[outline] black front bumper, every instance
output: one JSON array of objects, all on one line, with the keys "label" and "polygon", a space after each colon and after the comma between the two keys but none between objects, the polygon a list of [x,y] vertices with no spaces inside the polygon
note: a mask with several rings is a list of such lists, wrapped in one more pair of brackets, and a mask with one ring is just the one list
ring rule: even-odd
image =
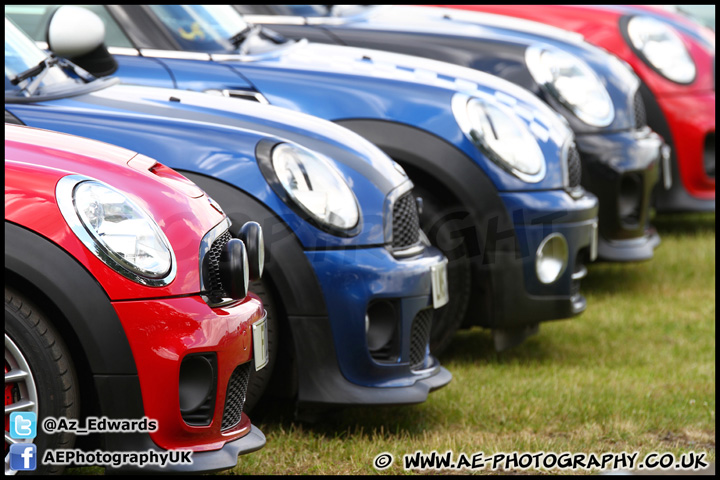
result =
[{"label": "black front bumper", "polygon": [[653,190],[658,181],[663,143],[662,139],[648,128],[618,133],[576,135],[576,142],[582,163],[582,186],[599,198],[599,234],[598,259],[608,261],[636,261],[650,259],[660,242],[659,236],[649,225],[650,210]]}]

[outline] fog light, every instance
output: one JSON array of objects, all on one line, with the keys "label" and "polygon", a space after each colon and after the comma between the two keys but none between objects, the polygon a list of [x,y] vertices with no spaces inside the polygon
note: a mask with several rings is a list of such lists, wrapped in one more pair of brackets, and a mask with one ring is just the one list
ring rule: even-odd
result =
[{"label": "fog light", "polygon": [[370,352],[375,352],[390,346],[396,330],[396,313],[392,303],[385,301],[375,303],[368,308],[366,319],[367,345]]},{"label": "fog light", "polygon": [[205,355],[191,355],[184,358],[181,365],[179,379],[179,404],[181,413],[187,424],[208,424],[212,417],[212,409],[214,393],[215,377],[214,357],[209,358]]},{"label": "fog light", "polygon": [[555,281],[562,275],[566,268],[568,263],[568,247],[567,242],[564,236],[558,233],[553,233],[545,238],[540,245],[537,251],[536,258],[536,273],[539,280],[545,284],[549,284]]}]

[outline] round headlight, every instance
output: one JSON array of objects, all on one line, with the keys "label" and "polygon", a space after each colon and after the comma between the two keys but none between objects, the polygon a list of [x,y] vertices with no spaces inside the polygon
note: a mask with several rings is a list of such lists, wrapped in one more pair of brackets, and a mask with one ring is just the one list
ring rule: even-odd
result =
[{"label": "round headlight", "polygon": [[464,96],[456,95],[453,100],[453,110],[459,125],[464,132],[489,159],[526,182],[537,183],[544,178],[546,167],[544,156],[535,138],[522,120],[504,105],[487,102],[475,97],[471,97],[466,101]]},{"label": "round headlight", "polygon": [[627,34],[632,46],[643,60],[662,75],[673,82],[685,84],[690,83],[695,80],[696,70],[695,65],[678,33],[670,26],[654,18],[642,16],[634,16],[627,22]]},{"label": "round headlight", "polygon": [[330,228],[345,231],[352,229],[358,225],[360,213],[356,199],[351,189],[333,165],[316,153],[297,145],[282,143],[273,148],[271,156],[272,167],[280,183],[295,203],[320,224]]},{"label": "round headlight", "polygon": [[56,195],[61,212],[73,231],[88,248],[105,263],[123,276],[142,284],[152,286],[161,286],[169,284],[174,278],[176,271],[175,258],[169,242],[160,228],[150,215],[121,192],[99,181],[76,175],[62,177],[56,188]]},{"label": "round headlight", "polygon": [[614,107],[609,94],[593,69],[579,58],[564,51],[533,46],[526,50],[526,62],[529,70],[534,79],[558,101],[571,111],[574,115],[584,122],[595,127],[604,127],[611,124],[615,116]]}]

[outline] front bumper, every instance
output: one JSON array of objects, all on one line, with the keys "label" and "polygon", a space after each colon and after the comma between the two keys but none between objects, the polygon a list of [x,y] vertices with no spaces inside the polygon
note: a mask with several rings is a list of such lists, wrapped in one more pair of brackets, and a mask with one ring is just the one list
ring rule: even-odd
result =
[{"label": "front bumper", "polygon": [[[491,280],[490,290],[483,298],[490,302],[488,314],[479,319],[481,326],[496,329],[521,329],[543,321],[573,317],[586,309],[586,301],[579,291],[579,282],[586,272],[584,263],[593,259],[597,238],[598,199],[593,195],[586,192],[577,200],[564,191],[538,191],[534,192],[505,192],[500,194],[514,225],[512,236],[505,232],[496,232],[495,237],[504,239],[497,242],[494,252],[485,256],[486,260],[473,259],[482,276],[489,276]],[[568,264],[558,279],[549,284],[544,284],[537,278],[536,269],[537,250],[545,238],[554,233],[562,235],[566,240],[568,248]]]},{"label": "front bumper", "polygon": [[714,174],[715,152],[715,91],[697,94],[669,96],[657,98],[660,107],[666,118],[672,138],[672,160],[671,165],[672,185],[669,189],[658,186],[656,201],[657,212],[690,211],[715,211],[715,181]]},{"label": "front bumper", "polygon": [[598,255],[600,259],[608,261],[638,261],[652,258],[654,249],[659,243],[659,237],[654,230],[648,228],[653,190],[658,182],[663,140],[649,128],[639,130],[606,134],[576,135],[576,144],[581,155],[583,187],[599,198],[599,236]]},{"label": "front bumper", "polygon": [[[136,365],[140,396],[131,394],[138,389],[129,388],[121,408],[103,408],[103,414],[111,418],[121,412],[138,412],[158,422],[158,430],[149,434],[153,444],[162,449],[187,449],[196,452],[220,451],[229,444],[245,437],[251,432],[252,426],[248,417],[242,414],[238,423],[227,428],[222,428],[225,413],[234,407],[235,397],[228,397],[231,377],[238,366],[248,364],[253,358],[252,324],[264,317],[261,301],[251,296],[239,303],[211,309],[198,295],[151,300],[117,301],[113,303],[130,345]],[[188,425],[183,418],[180,409],[179,388],[182,360],[192,354],[209,354],[215,356],[214,377],[214,398],[211,394],[206,401],[209,411],[208,425]],[[131,376],[108,376],[96,380],[101,405],[114,405],[113,401],[107,397],[117,394],[117,388],[109,385],[132,382]],[[132,442],[115,439],[111,443],[114,448],[136,450]],[[253,440],[249,446],[253,448],[258,442]],[[140,404],[130,408],[131,403]],[[240,454],[249,451],[240,449]]]},{"label": "front bumper", "polygon": [[[432,292],[431,267],[444,261],[444,256],[434,247],[426,247],[419,255],[402,259],[395,258],[385,247],[348,250],[305,251],[315,271],[324,295],[328,317],[289,316],[296,354],[299,378],[298,404],[371,405],[410,404],[424,402],[430,392],[447,384],[452,376],[428,351],[429,332],[419,332],[415,327],[421,317],[432,310]],[[368,346],[365,317],[369,307],[379,302],[388,305],[395,323],[393,338],[386,350],[371,352]],[[420,362],[412,365],[411,359],[421,347]]]}]

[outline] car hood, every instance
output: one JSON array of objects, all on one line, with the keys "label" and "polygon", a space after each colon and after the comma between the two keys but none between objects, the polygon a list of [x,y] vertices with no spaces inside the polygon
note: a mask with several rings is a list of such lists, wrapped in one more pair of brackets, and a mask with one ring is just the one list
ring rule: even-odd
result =
[{"label": "car hood", "polygon": [[[90,93],[36,104],[6,104],[6,109],[28,125],[76,134],[115,144],[138,151],[176,169],[216,177],[253,195],[272,209],[293,228],[303,244],[315,247],[385,243],[383,223],[386,197],[394,190],[410,184],[409,180],[382,151],[361,137],[337,125],[306,115],[275,107],[194,92],[148,87],[116,85]],[[259,141],[266,138],[294,142],[322,154],[333,162],[347,183],[352,187],[360,207],[363,230],[353,238],[340,238],[312,227],[298,216],[274,194],[259,169],[255,156],[255,149]]]},{"label": "car hood", "polygon": [[[200,291],[199,252],[202,237],[227,217],[214,208],[202,190],[186,178],[148,157],[120,147],[72,135],[33,128],[5,124],[5,218],[55,241],[91,269],[112,299],[144,298],[192,294]],[[138,284],[115,274],[85,248],[77,237],[68,233],[68,227],[57,206],[56,187],[59,180],[69,175],[79,175],[101,181],[122,192],[151,215],[163,231],[172,246],[177,264],[176,280],[164,287],[149,287]]]},{"label": "car hood", "polygon": [[530,33],[562,41],[579,43],[584,39],[581,34],[565,30],[537,22],[498,15],[444,8],[417,6],[401,6],[385,6],[369,10],[367,15],[352,18],[342,24],[348,27],[374,29],[374,28],[391,29],[401,31],[423,31],[428,33],[445,34],[451,33],[455,35],[478,36],[496,35],[499,29],[507,29]]}]

